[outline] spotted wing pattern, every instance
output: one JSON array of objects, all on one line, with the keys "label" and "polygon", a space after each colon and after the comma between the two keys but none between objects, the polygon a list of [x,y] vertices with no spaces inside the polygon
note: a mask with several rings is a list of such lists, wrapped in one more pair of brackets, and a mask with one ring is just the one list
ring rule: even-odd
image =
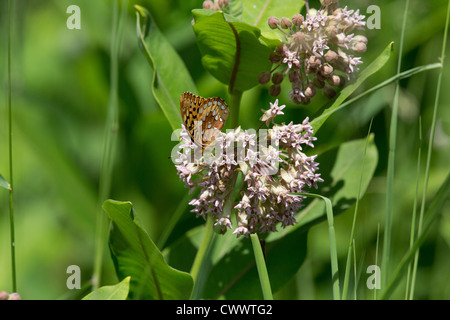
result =
[{"label": "spotted wing pattern", "polygon": [[229,114],[229,110],[227,105],[224,100],[218,97],[208,98],[197,96],[189,92],[184,92],[180,98],[180,108],[182,119],[186,128],[190,134],[192,141],[203,149],[213,141],[215,137],[216,130],[221,131]]}]

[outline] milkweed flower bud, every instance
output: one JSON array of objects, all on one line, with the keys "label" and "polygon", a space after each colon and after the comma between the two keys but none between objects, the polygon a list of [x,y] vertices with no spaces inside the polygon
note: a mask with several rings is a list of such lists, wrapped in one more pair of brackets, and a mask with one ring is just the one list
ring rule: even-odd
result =
[{"label": "milkweed flower bud", "polygon": [[292,22],[289,18],[283,17],[280,24],[283,29],[287,29],[291,27],[292,23]]},{"label": "milkweed flower bud", "polygon": [[275,17],[269,17],[268,20],[268,24],[271,29],[276,29],[280,23],[279,19]]},{"label": "milkweed flower bud", "polygon": [[[358,65],[362,63],[362,59],[357,55],[367,51],[367,37],[355,34],[355,30],[362,30],[365,25],[365,16],[360,14],[359,10],[352,10],[347,7],[339,8],[337,0],[321,0],[321,9],[310,8],[305,16],[298,14],[293,15],[292,20],[284,16],[280,21],[275,17],[269,17],[268,22],[270,28],[279,30],[284,38],[281,44],[269,58],[271,62],[278,65],[272,71],[276,70],[291,82],[292,86],[290,93],[290,99],[296,103],[308,103],[314,95],[310,96],[305,96],[305,89],[309,86],[324,90],[324,95],[328,97],[334,97],[336,93],[335,89],[325,86],[326,81],[332,86],[341,88],[345,85],[344,76],[348,79],[355,76],[355,73],[359,71]],[[272,82],[274,86],[269,87],[269,93],[274,96],[279,94],[281,76],[272,76]]]}]

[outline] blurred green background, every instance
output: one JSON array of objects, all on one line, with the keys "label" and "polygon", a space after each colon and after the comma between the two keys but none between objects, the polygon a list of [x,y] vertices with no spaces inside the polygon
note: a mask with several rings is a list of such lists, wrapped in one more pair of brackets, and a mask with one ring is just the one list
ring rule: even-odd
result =
[{"label": "blurred green background", "polygon": [[[87,282],[92,275],[97,197],[110,78],[109,64],[112,23],[112,1],[65,0],[17,1],[13,1],[12,34],[12,82],[16,243],[18,290],[23,299],[53,299],[73,297],[66,286],[66,267],[74,264],[80,266],[83,282]],[[201,96],[221,96],[228,100],[226,88],[204,70],[191,26],[191,9],[201,8],[203,0],[160,0],[130,1],[124,30],[119,69],[120,129],[114,168],[111,199],[132,201],[139,220],[153,239],[157,239],[187,191],[179,180],[172,161],[167,158],[176,142],[171,141],[171,128],[152,95],[152,71],[137,45],[134,3],[148,8],[163,33],[181,56],[195,81]],[[374,264],[378,225],[381,242],[384,222],[389,122],[394,88],[391,84],[332,116],[318,134],[317,151],[323,150],[349,140],[365,137],[372,117],[376,144],[379,152],[379,161],[375,176],[360,204],[355,240],[358,275],[358,298],[371,299],[374,293],[366,288],[366,267]],[[422,119],[423,139],[422,165],[424,165],[439,70],[432,70],[401,81],[392,242],[392,270],[408,249],[416,176],[417,153],[419,145],[419,115]],[[412,0],[408,16],[402,70],[438,61],[441,50],[447,2],[443,0],[422,1]],[[450,210],[447,205],[421,250],[415,299],[450,299]],[[328,229],[324,222],[311,229],[308,236],[308,257],[296,276],[275,297],[289,299],[332,299]],[[432,158],[427,200],[431,200],[448,173],[450,160],[450,61],[446,61]],[[375,2],[381,9],[381,29],[364,31],[369,40],[368,49],[363,56],[363,69],[393,40],[397,52],[405,1],[380,0]],[[7,64],[7,1],[0,1],[0,72],[1,76],[0,105],[0,172],[8,180]],[[0,189],[0,290],[11,291],[8,191]],[[271,98],[264,87],[257,87],[244,94],[240,118],[243,128],[257,128],[261,108],[267,108]],[[335,223],[341,271],[344,267],[353,213],[352,208],[335,218]],[[306,116],[313,118],[321,113],[316,105],[300,107],[291,104],[285,89],[279,101],[287,106],[283,120],[300,122]],[[395,55],[384,68],[363,84],[360,92],[394,75],[398,61]],[[68,30],[66,8],[74,3],[81,8],[81,30]],[[201,222],[188,208],[175,232],[182,233]],[[103,284],[117,283],[109,253],[105,251]],[[364,13],[372,1],[340,1]],[[404,298],[404,285],[400,285],[393,298]],[[325,167],[330,160],[319,155],[318,160]],[[420,200],[424,171],[422,167],[419,192]],[[317,8],[318,1],[310,1],[310,5]]]}]

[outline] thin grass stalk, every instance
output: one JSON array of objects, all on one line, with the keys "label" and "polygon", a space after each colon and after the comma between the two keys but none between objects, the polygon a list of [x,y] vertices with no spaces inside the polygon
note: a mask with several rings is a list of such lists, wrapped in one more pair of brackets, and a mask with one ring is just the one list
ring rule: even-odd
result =
[{"label": "thin grass stalk", "polygon": [[11,0],[8,0],[8,11],[7,52],[7,63],[8,101],[8,142],[9,164],[9,207],[10,229],[10,238],[12,278],[12,291],[17,292],[16,260],[15,255],[15,228],[14,221],[13,182],[13,150],[12,127],[12,91],[11,68],[11,37],[12,31],[11,27],[12,23],[11,14],[12,16],[11,4]]},{"label": "thin grass stalk", "polygon": [[[376,249],[375,260],[375,265],[378,266],[378,262],[379,244],[380,226],[380,225],[378,222],[377,231]],[[377,289],[375,288],[373,289],[374,293],[374,298],[372,299],[376,300],[377,298]]]},{"label": "thin grass stalk", "polygon": [[[390,258],[390,254],[392,226],[393,205],[394,189],[395,158],[396,152],[396,145],[399,101],[399,92],[400,88],[399,81],[397,81],[396,85],[390,124],[389,143],[388,165],[387,170],[386,204],[384,239],[383,243],[382,262],[382,278],[383,288],[384,288],[388,278],[388,269]],[[407,0],[405,6],[402,29],[401,33],[397,69],[397,75],[400,74],[403,50],[404,37],[406,26],[406,21],[409,5],[409,0]]]},{"label": "thin grass stalk", "polygon": [[356,226],[356,221],[358,212],[359,204],[359,200],[361,192],[362,183],[362,179],[364,171],[365,161],[368,143],[369,143],[370,134],[373,121],[373,117],[369,126],[364,152],[362,165],[361,169],[359,186],[358,191],[355,207],[353,218],[352,226],[349,243],[348,247],[347,256],[346,266],[344,279],[342,299],[346,300],[348,291],[350,268],[351,260],[351,256],[352,246],[354,242],[354,237]]},{"label": "thin grass stalk", "polygon": [[273,300],[273,296],[269,278],[266,265],[265,258],[262,250],[260,241],[258,236],[256,233],[250,235],[252,245],[255,257],[255,260],[258,272],[260,282],[263,294],[264,300]]},{"label": "thin grass stalk", "polygon": [[202,242],[198,250],[192,266],[190,273],[193,279],[194,285],[191,295],[190,300],[196,300],[201,299],[203,291],[203,287],[207,279],[209,271],[209,266],[211,254],[215,244],[217,234],[213,231],[214,222],[212,218],[208,216],[205,227],[205,232],[203,237]]},{"label": "thin grass stalk", "polygon": [[[422,138],[422,130],[421,117],[419,117],[419,142],[417,162],[416,180],[416,184],[414,202],[412,217],[411,227],[410,234],[410,251],[414,243],[416,227],[417,213],[418,196],[420,176],[420,162],[421,158]],[[411,278],[412,266],[411,263],[408,267],[406,282],[405,300],[409,299],[410,294],[411,282]]]},{"label": "thin grass stalk", "polygon": [[110,50],[110,89],[104,140],[102,161],[99,185],[98,206],[96,228],[96,244],[95,249],[94,272],[92,280],[94,290],[98,289],[101,281],[101,273],[104,247],[105,247],[107,228],[107,219],[102,210],[102,204],[109,196],[111,187],[113,163],[119,126],[118,97],[118,69],[122,29],[123,22],[126,16],[127,0],[122,1],[122,14],[119,20],[119,0],[114,0],[112,8],[112,34]]},{"label": "thin grass stalk", "polygon": [[418,236],[414,243],[413,247],[406,253],[397,266],[392,279],[382,294],[382,299],[388,299],[393,292],[405,273],[408,265],[424,242],[433,224],[443,209],[447,200],[450,195],[450,175],[449,173],[437,192],[433,200],[429,206],[426,213],[427,219],[424,223],[423,230]]},{"label": "thin grass stalk", "polygon": [[[443,41],[441,55],[440,60],[442,67],[439,73],[436,91],[435,100],[433,111],[433,115],[430,134],[428,143],[427,158],[426,162],[424,183],[423,187],[422,196],[421,208],[419,217],[418,230],[418,235],[420,235],[422,231],[423,218],[425,209],[426,198],[426,194],[428,186],[429,175],[431,159],[435,133],[437,114],[444,67],[444,62],[447,38],[450,16],[450,0],[448,2],[446,22],[445,24]],[[419,250],[417,250],[414,257],[412,277],[411,284],[410,299],[413,299],[417,269],[418,262],[419,258]]]},{"label": "thin grass stalk", "polygon": [[355,240],[354,237],[352,243],[353,253],[353,264],[354,270],[354,300],[357,300],[357,274],[356,257],[356,253]]},{"label": "thin grass stalk", "polygon": [[331,268],[332,280],[333,300],[340,300],[341,298],[340,292],[339,275],[337,253],[337,244],[334,225],[334,220],[333,209],[331,201],[329,198],[317,194],[305,193],[292,193],[292,195],[297,195],[322,199],[324,201],[325,205],[326,212],[329,232],[330,254]]}]

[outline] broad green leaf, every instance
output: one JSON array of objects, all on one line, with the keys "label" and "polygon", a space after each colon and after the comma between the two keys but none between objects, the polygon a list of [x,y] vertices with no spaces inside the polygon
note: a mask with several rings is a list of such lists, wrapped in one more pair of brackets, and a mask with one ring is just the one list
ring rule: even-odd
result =
[{"label": "broad green leaf", "polygon": [[152,86],[153,94],[173,129],[179,128],[182,122],[179,107],[179,100],[182,93],[186,91],[197,93],[196,86],[187,69],[184,63],[178,54],[161,33],[148,11],[141,6],[135,5],[137,20],[137,33],[139,45],[153,70],[153,82]]},{"label": "broad green leaf", "polygon": [[[328,197],[332,202],[334,215],[340,214],[349,208],[355,202],[358,195],[358,189],[360,198],[364,195],[375,171],[378,161],[378,151],[375,144],[373,135],[370,135],[366,150],[366,138],[347,142],[341,145],[339,149],[331,171],[329,177],[324,176],[325,184],[329,190],[324,196]],[[318,223],[326,218],[323,201],[314,200],[311,204],[301,211],[296,216],[298,224],[291,229],[302,228],[308,229],[313,225]],[[325,189],[325,186],[319,186],[319,191]],[[287,229],[282,232],[290,231]],[[358,186],[361,182],[361,187]],[[362,167],[364,164],[364,171]]]},{"label": "broad green leaf", "polygon": [[221,82],[229,86],[229,92],[242,92],[249,89],[258,84],[258,77],[261,72],[269,70],[272,65],[268,59],[273,49],[263,44],[259,39],[261,34],[259,29],[246,23],[236,21],[232,22],[226,20],[223,13],[219,11],[215,12],[208,10],[199,9],[193,11],[195,22],[193,27],[199,48],[202,55],[202,64],[211,74]]},{"label": "broad green leaf", "polygon": [[244,1],[243,21],[257,27],[261,30],[264,37],[270,39],[279,39],[281,34],[279,31],[270,29],[267,23],[269,17],[274,16],[280,19],[284,17],[292,18],[293,15],[299,13],[304,4],[304,0],[254,0],[252,1]]},{"label": "broad green leaf", "polygon": [[129,292],[130,284],[130,276],[124,278],[121,282],[115,285],[101,287],[85,296],[82,300],[126,300]]},{"label": "broad green leaf", "polygon": [[338,107],[370,76],[382,68],[387,62],[392,55],[393,51],[393,42],[391,42],[375,60],[366,68],[359,73],[355,82],[349,85],[342,90],[340,94],[332,105],[328,108],[318,117],[311,121],[311,124],[315,133],[315,135],[325,121],[335,112],[342,109]]},{"label": "broad green leaf", "polygon": [[6,179],[0,174],[0,187],[2,187],[6,189],[10,190],[11,186],[10,188],[10,185]]},{"label": "broad green leaf", "polygon": [[131,203],[108,200],[104,203],[103,208],[108,215],[112,222],[109,244],[111,253],[119,279],[123,279],[128,276],[131,276],[130,289],[130,299],[188,299],[191,293],[193,282],[191,276],[187,273],[176,270],[170,267],[165,261],[159,250],[152,241],[146,232],[142,229],[134,218]]}]

